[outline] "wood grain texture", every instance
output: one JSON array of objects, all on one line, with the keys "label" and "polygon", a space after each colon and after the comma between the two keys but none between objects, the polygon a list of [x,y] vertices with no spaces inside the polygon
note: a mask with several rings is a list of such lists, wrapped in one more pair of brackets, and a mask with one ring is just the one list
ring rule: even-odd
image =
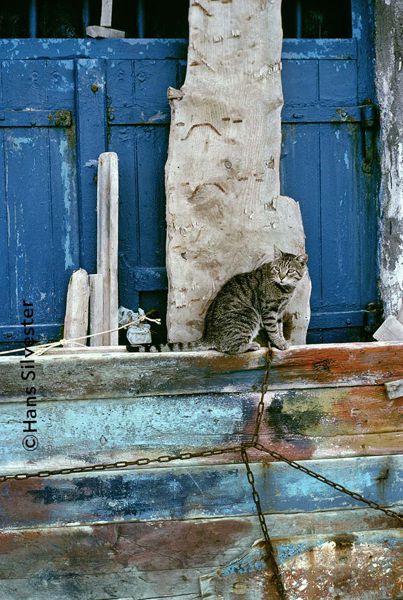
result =
[{"label": "wood grain texture", "polygon": [[[89,303],[89,285],[88,274],[85,270],[81,268],[73,272],[70,279],[67,292],[66,311],[64,323],[64,335],[65,339],[83,338],[77,341],[81,345],[86,345],[85,337],[88,331]],[[72,346],[77,345],[77,342],[70,342],[68,345]]]},{"label": "wood grain texture", "polygon": [[[77,353],[36,357],[35,365],[39,384],[37,391],[38,398],[85,399],[216,392],[259,391],[262,380],[266,354],[265,350],[234,356],[223,355],[213,352],[142,354],[113,352],[109,354],[107,350],[103,353]],[[403,377],[403,343],[354,343],[346,344],[313,345],[294,347],[285,352],[275,351],[269,381],[269,390],[345,386],[377,385]],[[19,357],[0,357],[0,402],[20,398],[23,391],[19,377]]]},{"label": "wood grain texture", "polygon": [[[89,462],[110,462],[140,456],[156,457],[162,454],[232,445],[250,441],[254,428],[255,415],[260,397],[258,393],[216,393],[173,396],[155,396],[89,400],[43,400],[38,403],[37,414],[40,419],[40,443],[36,451],[28,456],[21,444],[21,415],[25,414],[25,401],[2,403],[0,413],[0,429],[3,435],[0,450],[1,473],[65,467],[75,464],[84,465]],[[353,388],[315,388],[308,390],[294,390],[268,393],[261,431],[261,442],[294,460],[338,457],[393,454],[400,452],[402,440],[401,401],[387,401],[383,386],[362,387]],[[202,463],[234,462],[234,455],[205,458]],[[263,460],[262,455],[255,453],[254,460]]]},{"label": "wood grain texture", "polygon": [[[89,319],[90,323],[89,332],[91,335],[99,333],[103,331],[104,318],[103,295],[103,274],[95,274],[89,275],[90,293],[90,317]],[[102,345],[102,336],[96,335],[96,336],[89,338],[89,346],[94,347],[98,347]]]},{"label": "wood grain texture", "polygon": [[[24,481],[8,481],[0,485],[0,506],[3,528],[18,528],[78,524],[89,524],[118,521],[144,521],[252,515],[255,510],[243,464],[186,466],[183,462],[168,469],[162,468],[132,469],[91,474],[56,476],[45,479],[37,478]],[[311,512],[361,507],[361,503],[282,463],[254,463],[253,468],[264,511],[271,513]],[[396,505],[400,499],[401,458],[397,456],[335,459],[301,462],[306,466],[347,487],[377,502],[387,505]]]},{"label": "wood grain texture", "polygon": [[[250,271],[273,258],[275,244],[285,252],[304,253],[305,237],[298,203],[280,194],[279,168],[280,164],[282,92],[281,83],[281,53],[282,37],[280,0],[260,3],[253,0],[233,0],[229,2],[218,2],[208,7],[199,2],[191,2],[189,13],[189,52],[185,83],[179,91],[170,87],[171,121],[168,159],[166,167],[168,307],[166,314],[169,341],[191,341],[202,337],[204,317],[209,304],[223,284],[235,274]],[[299,285],[287,308],[287,314],[292,322],[290,338],[293,344],[305,343],[309,317],[310,280],[307,274]]]},{"label": "wood grain texture", "polygon": [[113,0],[102,0],[101,13],[100,25],[104,27],[111,27],[112,23]]},{"label": "wood grain texture", "polygon": [[114,346],[118,344],[118,298],[118,204],[119,200],[118,181],[118,158],[116,153],[106,152],[100,155],[98,163],[97,196],[97,272],[103,276],[103,331],[114,330],[100,336],[103,344]]},{"label": "wood grain texture", "polygon": [[[256,586],[264,573],[261,549],[253,544],[262,537],[256,517],[184,521],[168,521],[149,523],[125,523],[94,526],[11,531],[0,533],[0,598],[28,597],[32,600],[61,600],[67,598],[107,599],[119,597],[152,598],[162,594],[171,598],[187,594],[200,598],[199,581],[204,591],[215,576],[227,583],[227,589],[240,589],[246,584]],[[397,547],[400,535],[389,519],[377,520],[365,511],[354,510],[341,513],[306,514],[268,516],[268,524],[291,597],[309,599],[329,596],[307,595],[318,582],[342,584],[340,576],[344,575],[343,591],[352,589],[363,571],[368,579],[364,587],[371,586],[379,592],[381,584],[386,597],[392,597],[397,584],[395,568],[399,558]],[[298,589],[307,577],[310,583],[304,596],[297,596]],[[346,577],[347,565],[352,570]],[[385,527],[384,531],[377,530],[379,526]]]}]

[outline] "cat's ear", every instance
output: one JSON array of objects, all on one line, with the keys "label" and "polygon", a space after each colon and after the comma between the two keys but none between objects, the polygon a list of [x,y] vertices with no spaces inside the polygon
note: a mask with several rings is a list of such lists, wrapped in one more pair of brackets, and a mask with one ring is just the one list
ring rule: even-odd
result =
[{"label": "cat's ear", "polygon": [[307,254],[301,254],[296,257],[296,260],[303,266],[307,264],[308,256]]},{"label": "cat's ear", "polygon": [[274,259],[277,260],[281,259],[283,254],[281,250],[276,246],[274,244]]}]

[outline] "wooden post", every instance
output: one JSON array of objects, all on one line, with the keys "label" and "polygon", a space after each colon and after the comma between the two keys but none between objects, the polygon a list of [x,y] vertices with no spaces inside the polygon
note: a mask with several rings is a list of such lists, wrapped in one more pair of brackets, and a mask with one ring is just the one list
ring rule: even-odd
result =
[{"label": "wooden post", "polygon": [[95,38],[123,38],[126,36],[124,31],[114,29],[111,27],[112,23],[113,0],[102,0],[101,17],[100,25],[87,26],[86,31],[87,36]]},{"label": "wooden post", "polygon": [[112,23],[113,0],[102,0],[101,17],[100,25],[106,27],[111,27]]},{"label": "wooden post", "polygon": [[[118,325],[118,158],[116,153],[108,152],[101,154],[99,158],[97,188],[97,273],[103,276],[103,330],[116,329]],[[102,345],[118,345],[118,331],[102,335]]]},{"label": "wooden post", "polygon": [[[280,195],[279,164],[280,160],[282,92],[281,83],[281,51],[282,47],[281,0],[233,0],[229,2],[202,2],[191,2],[189,17],[189,48],[186,80],[181,90],[170,89],[171,121],[168,158],[166,166],[168,303],[167,320],[169,341],[191,341],[201,337],[205,312],[211,300],[226,281],[235,274],[252,270],[264,262],[272,259],[275,245],[285,252],[304,253],[305,239],[299,206],[294,200]],[[287,322],[291,322],[291,343],[298,344],[304,343],[309,320],[310,279],[307,275],[300,283],[288,308]]]},{"label": "wooden post", "polygon": [[[103,331],[104,323],[103,292],[103,274],[89,275],[90,310],[90,334],[94,334]],[[102,346],[103,336],[99,335],[89,338],[89,345],[93,347]]]},{"label": "wooden post", "polygon": [[[68,287],[66,305],[66,309],[64,325],[64,339],[70,339],[85,336],[87,335],[88,325],[89,284],[87,272],[83,269],[77,269],[71,276]],[[77,345],[76,343],[65,344],[66,347],[73,347]],[[86,345],[87,340],[83,339],[77,343]]]}]

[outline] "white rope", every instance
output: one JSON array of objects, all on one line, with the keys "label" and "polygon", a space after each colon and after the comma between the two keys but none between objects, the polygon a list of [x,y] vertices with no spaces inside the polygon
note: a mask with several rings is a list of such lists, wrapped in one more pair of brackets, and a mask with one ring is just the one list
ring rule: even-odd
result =
[{"label": "white rope", "polygon": [[[50,349],[70,343],[75,343],[79,346],[90,349],[86,345],[79,343],[79,340],[85,340],[97,336],[127,328],[129,326],[138,324],[146,320],[161,325],[161,319],[154,319],[150,318],[145,315],[142,315],[137,319],[119,327],[100,332],[74,338],[68,339],[63,338],[59,341],[31,346],[28,347],[37,349],[29,355],[32,356],[41,356]],[[6,351],[1,351],[0,355],[5,355],[25,351],[25,347]]]}]

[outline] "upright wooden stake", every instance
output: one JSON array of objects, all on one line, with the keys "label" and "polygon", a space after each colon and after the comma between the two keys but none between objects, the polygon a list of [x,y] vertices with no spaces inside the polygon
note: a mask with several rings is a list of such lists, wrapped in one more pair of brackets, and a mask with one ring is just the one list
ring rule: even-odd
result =
[{"label": "upright wooden stake", "polygon": [[[93,275],[89,275],[90,299],[90,334],[95,334],[105,330],[102,328],[104,327],[103,290],[103,274],[95,274]],[[89,338],[89,345],[93,347],[102,346],[103,340],[103,336],[98,335],[93,337]]]},{"label": "upright wooden stake", "polygon": [[[103,330],[116,329],[118,325],[118,158],[116,153],[108,152],[100,154],[98,165],[97,197],[97,273],[103,275]],[[118,345],[118,331],[102,335],[102,345]]]},{"label": "upright wooden stake", "polygon": [[[88,327],[89,284],[87,272],[83,269],[77,269],[71,276],[68,287],[66,303],[66,309],[64,325],[64,339],[71,339],[86,336]],[[64,345],[67,347],[72,347],[77,346],[76,342]],[[87,340],[83,339],[77,342],[86,346]]]},{"label": "upright wooden stake", "polygon": [[100,26],[96,25],[87,27],[86,32],[89,37],[98,38],[125,38],[125,32],[120,30],[113,29],[111,28],[112,20],[113,0],[102,0],[101,17]]},{"label": "upright wooden stake", "polygon": [[113,0],[102,0],[101,17],[100,25],[106,27],[111,27],[112,23]]}]

